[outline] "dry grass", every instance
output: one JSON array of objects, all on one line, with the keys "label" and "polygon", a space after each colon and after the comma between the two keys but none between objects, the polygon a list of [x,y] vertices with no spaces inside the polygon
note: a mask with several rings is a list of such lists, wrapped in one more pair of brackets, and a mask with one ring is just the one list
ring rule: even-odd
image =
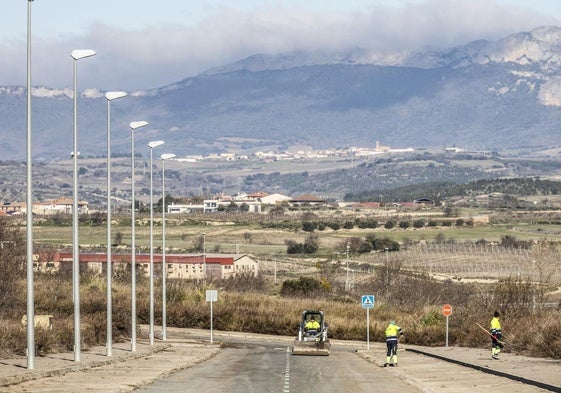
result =
[{"label": "dry grass", "polygon": [[[406,332],[405,342],[420,345],[443,345],[445,338],[445,320],[439,311],[444,298],[454,300],[454,312],[450,320],[450,344],[484,347],[489,345],[487,336],[475,323],[487,326],[499,297],[497,293],[478,287],[461,284],[442,283],[425,279],[396,278],[391,293],[376,295],[376,307],[370,311],[370,340],[383,341],[383,332],[389,320],[396,320]],[[295,336],[302,309],[320,309],[325,311],[332,339],[366,340],[366,311],[360,307],[360,294],[345,296],[332,292],[319,297],[299,298],[285,298],[269,291],[279,287],[268,283],[260,292],[251,288],[241,291],[219,291],[219,299],[214,306],[214,329]],[[538,356],[561,358],[561,313],[559,309],[539,310],[504,307],[503,326],[508,350]],[[71,282],[69,277],[39,276],[37,280],[36,301],[37,311],[55,315],[53,331],[38,330],[36,335],[37,353],[41,355],[62,350],[71,350],[73,346],[73,311],[71,299]],[[171,281],[168,290],[168,326],[209,329],[210,315],[209,305],[205,300],[205,289],[221,287],[221,283],[183,282]],[[87,277],[81,284],[82,338],[84,347],[105,343],[105,284],[102,278]],[[0,348],[4,354],[25,354],[25,330],[19,320],[25,312],[23,304],[0,323]],[[117,342],[130,337],[130,284],[115,282],[114,286],[113,309],[113,335]],[[148,288],[145,281],[139,280],[137,296],[138,324],[149,322]],[[156,284],[156,324],[161,324],[161,288]],[[374,287],[379,284],[374,281],[360,289],[361,293],[375,293]]]}]

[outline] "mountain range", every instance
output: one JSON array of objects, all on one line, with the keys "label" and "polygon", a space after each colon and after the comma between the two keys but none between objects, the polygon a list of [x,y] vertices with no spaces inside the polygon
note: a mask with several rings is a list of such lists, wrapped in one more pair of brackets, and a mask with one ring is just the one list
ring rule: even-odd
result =
[{"label": "mountain range", "polygon": [[[377,141],[392,147],[437,148],[452,146],[473,150],[521,150],[529,152],[560,146],[561,102],[561,27],[548,26],[508,36],[498,41],[479,41],[448,49],[393,53],[371,53],[359,48],[336,55],[314,52],[295,52],[276,55],[258,54],[157,89],[131,92],[128,97],[111,104],[112,148],[116,155],[130,152],[130,121],[147,120],[151,125],[138,131],[136,141],[140,145],[154,139],[164,139],[177,156],[226,152],[249,153],[261,150],[285,150],[302,145],[317,149],[340,147],[373,147]],[[67,159],[72,149],[73,111],[71,90],[34,87],[32,105],[33,154],[39,160]],[[18,160],[25,158],[26,136],[26,87],[0,86],[0,158]],[[106,151],[107,105],[102,91],[88,89],[80,93],[78,104],[78,150],[88,156],[103,156]]]}]

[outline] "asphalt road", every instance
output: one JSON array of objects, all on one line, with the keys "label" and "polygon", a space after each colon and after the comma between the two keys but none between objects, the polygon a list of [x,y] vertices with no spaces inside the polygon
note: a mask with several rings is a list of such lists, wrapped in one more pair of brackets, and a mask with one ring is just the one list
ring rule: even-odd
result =
[{"label": "asphalt road", "polygon": [[[339,393],[382,392],[417,392],[432,393],[439,392],[470,393],[482,392],[507,393],[561,392],[560,360],[532,358],[505,352],[498,361],[492,359],[488,348],[437,347],[427,348],[400,344],[399,367],[381,367],[385,360],[385,344],[378,342],[370,343],[369,349],[365,342],[332,340],[332,352],[330,356],[294,356],[287,351],[293,341],[292,337],[272,336],[234,332],[216,332],[214,344],[209,342],[209,331],[169,328],[168,341],[151,346],[146,342],[139,342],[137,353],[130,352],[130,343],[116,344],[113,358],[107,359],[104,347],[96,347],[84,352],[80,363],[72,362],[72,353],[53,354],[37,360],[37,370],[25,370],[25,359],[0,359],[0,392],[133,392],[280,392],[284,393],[329,392]],[[537,380],[549,386],[531,386],[527,380]],[[478,368],[466,367],[466,363]],[[517,378],[507,377],[505,373]]]},{"label": "asphalt road", "polygon": [[329,392],[372,392],[374,386],[376,392],[385,393],[396,392],[411,393],[420,391],[397,378],[372,365],[348,349],[343,350],[335,349],[330,356],[295,356],[290,353],[289,348],[284,343],[272,344],[261,343],[256,345],[234,344],[212,359],[177,373],[138,390],[138,392],[173,392],[231,392],[235,393],[292,392],[304,393]]},{"label": "asphalt road", "polygon": [[[545,392],[546,390],[436,359],[399,349],[400,367],[381,368],[385,358],[385,344],[372,342],[370,349],[366,350],[365,343],[333,341],[331,356],[296,356],[290,354],[289,349],[292,341],[271,336],[219,334],[217,338],[225,348],[211,359],[142,387],[137,392],[244,392],[315,393],[319,391],[333,393],[349,392],[356,393],[376,391],[380,393],[393,392],[411,393],[418,392],[444,392],[467,393],[492,391],[496,393],[522,393]],[[525,360],[514,358],[496,363],[488,355],[478,361],[488,362],[492,366],[504,365],[508,369],[520,366],[528,368],[529,364],[524,365]],[[550,364],[541,371],[545,373],[555,373],[556,364]],[[488,351],[482,350],[485,356]],[[204,335],[196,338],[204,339]]]}]

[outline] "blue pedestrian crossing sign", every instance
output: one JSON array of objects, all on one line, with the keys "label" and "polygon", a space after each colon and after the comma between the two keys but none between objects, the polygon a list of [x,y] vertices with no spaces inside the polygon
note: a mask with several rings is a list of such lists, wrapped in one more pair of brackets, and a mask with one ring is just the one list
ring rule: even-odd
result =
[{"label": "blue pedestrian crossing sign", "polygon": [[375,300],[375,296],[373,295],[363,295],[361,300],[362,304],[362,308],[365,308],[369,309],[374,308]]}]

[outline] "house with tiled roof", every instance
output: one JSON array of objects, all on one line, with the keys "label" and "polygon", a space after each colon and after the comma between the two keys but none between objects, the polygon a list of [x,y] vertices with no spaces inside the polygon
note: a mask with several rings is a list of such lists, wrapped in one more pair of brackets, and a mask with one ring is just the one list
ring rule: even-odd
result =
[{"label": "house with tiled roof", "polygon": [[[59,198],[57,199],[41,202],[36,202],[33,204],[32,211],[34,215],[48,215],[60,213],[67,214],[72,214],[73,198]],[[6,214],[26,214],[27,210],[27,206],[26,202],[15,202],[11,203],[6,203],[0,206],[0,211],[6,212]],[[88,202],[86,201],[78,201],[78,214],[89,213]]]},{"label": "house with tiled roof", "polygon": [[261,192],[255,192],[248,195],[247,196],[248,199],[256,200],[260,200],[265,197],[269,195],[268,193],[260,191]]},{"label": "house with tiled roof", "polygon": [[311,205],[322,205],[326,203],[325,199],[323,199],[311,194],[304,194],[293,198],[289,201],[292,205],[296,206]]},{"label": "house with tiled roof", "polygon": [[[249,274],[258,275],[258,261],[249,254],[210,254],[166,254],[165,258],[167,274],[167,278],[176,279],[226,278],[242,274]],[[73,257],[71,252],[38,253],[35,263],[36,270],[44,272],[57,272],[67,264],[72,265]],[[79,258],[80,267],[102,274],[106,273],[107,253],[80,253]],[[112,254],[112,263],[115,269],[126,269],[131,262],[131,254]],[[150,254],[135,254],[135,263],[145,276],[149,276]],[[153,258],[155,274],[160,278],[162,270],[163,260],[162,254],[154,254]]]},{"label": "house with tiled roof", "polygon": [[26,203],[24,202],[14,202],[10,203],[5,203],[1,205],[0,206],[0,213],[1,211],[4,215],[21,214],[25,214],[26,208]]},{"label": "house with tiled roof", "polygon": [[[72,214],[73,198],[60,198],[44,202],[38,202],[33,204],[33,214],[45,215],[61,213],[68,214]],[[89,213],[88,202],[78,200],[78,214],[85,214]]]}]

